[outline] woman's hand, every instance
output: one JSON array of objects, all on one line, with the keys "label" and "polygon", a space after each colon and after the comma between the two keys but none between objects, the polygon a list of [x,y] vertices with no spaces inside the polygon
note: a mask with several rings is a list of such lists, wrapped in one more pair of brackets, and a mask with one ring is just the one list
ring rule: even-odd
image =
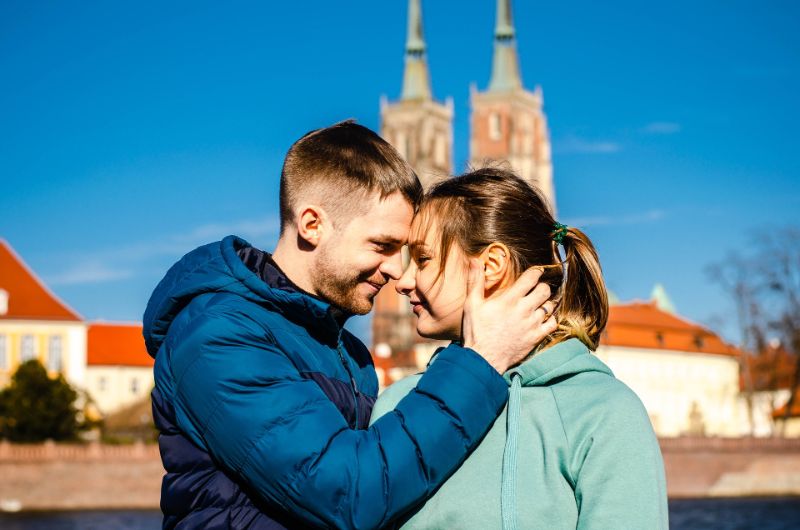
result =
[{"label": "woman's hand", "polygon": [[557,322],[553,314],[555,303],[550,301],[551,289],[547,284],[537,283],[543,271],[535,268],[528,269],[507,289],[486,298],[484,286],[485,277],[483,268],[479,260],[471,258],[467,285],[467,295],[464,311],[462,330],[464,339],[464,346],[473,349],[501,374],[524,359],[542,340],[557,329]]}]

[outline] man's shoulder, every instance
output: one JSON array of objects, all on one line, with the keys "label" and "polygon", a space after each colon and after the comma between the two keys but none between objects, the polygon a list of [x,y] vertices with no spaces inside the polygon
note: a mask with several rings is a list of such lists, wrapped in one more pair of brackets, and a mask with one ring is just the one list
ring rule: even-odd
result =
[{"label": "man's shoulder", "polygon": [[261,340],[267,339],[273,341],[277,340],[282,333],[298,333],[303,329],[288,319],[278,311],[267,304],[259,303],[237,294],[228,292],[207,293],[196,298],[185,310],[185,327],[191,330],[192,334],[220,336],[233,332],[240,334],[250,335]]}]

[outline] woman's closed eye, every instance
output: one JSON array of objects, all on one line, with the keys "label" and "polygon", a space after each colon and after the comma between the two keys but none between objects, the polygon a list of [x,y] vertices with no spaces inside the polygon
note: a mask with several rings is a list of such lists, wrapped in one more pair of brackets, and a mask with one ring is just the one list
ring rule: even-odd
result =
[{"label": "woman's closed eye", "polygon": [[418,268],[422,268],[431,260],[430,256],[423,254],[421,254],[414,257],[414,260],[418,267]]}]

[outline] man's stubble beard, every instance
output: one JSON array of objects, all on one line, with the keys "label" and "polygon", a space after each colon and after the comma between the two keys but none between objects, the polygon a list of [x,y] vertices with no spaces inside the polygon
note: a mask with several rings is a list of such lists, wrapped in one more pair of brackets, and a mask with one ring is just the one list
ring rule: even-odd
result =
[{"label": "man's stubble beard", "polygon": [[363,315],[369,313],[373,305],[373,297],[366,297],[358,291],[359,284],[368,280],[371,275],[347,270],[348,269],[335,259],[333,253],[329,251],[330,244],[320,249],[314,268],[312,281],[316,292],[326,301],[352,314]]}]

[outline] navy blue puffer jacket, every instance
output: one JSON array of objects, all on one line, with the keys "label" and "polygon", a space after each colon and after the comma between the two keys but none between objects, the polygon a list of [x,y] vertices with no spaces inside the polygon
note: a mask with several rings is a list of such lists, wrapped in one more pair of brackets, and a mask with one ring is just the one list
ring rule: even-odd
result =
[{"label": "navy blue puffer jacket", "polygon": [[332,306],[295,288],[265,254],[238,238],[232,236],[190,252],[170,269],[153,293],[144,316],[144,334],[149,353],[155,357],[153,406],[164,468],[161,503],[165,528],[293,528],[305,526],[335,528],[379,528],[430,495],[460,464],[492,424],[507,398],[507,385],[497,373],[474,351],[456,346],[445,348],[411,393],[396,408],[371,427],[366,426],[377,391],[376,375],[367,348],[341,327],[343,319]]}]

